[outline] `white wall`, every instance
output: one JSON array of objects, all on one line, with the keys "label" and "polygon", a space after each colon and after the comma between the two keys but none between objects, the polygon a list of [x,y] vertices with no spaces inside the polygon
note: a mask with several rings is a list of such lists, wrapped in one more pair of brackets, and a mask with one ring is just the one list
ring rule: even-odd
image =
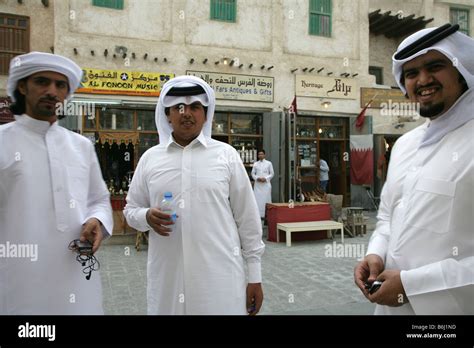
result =
[{"label": "white wall", "polygon": [[[110,69],[121,69],[170,73],[181,75],[190,70],[270,76],[275,78],[274,103],[219,100],[217,106],[224,107],[278,110],[289,105],[294,95],[294,75],[289,70],[299,67],[298,75],[304,67],[325,68],[322,75],[331,70],[336,77],[345,72],[358,73],[359,86],[372,86],[374,79],[367,74],[368,59],[368,0],[355,1],[333,0],[333,34],[331,38],[312,36],[308,35],[308,19],[309,5],[308,0],[238,0],[237,5],[237,22],[210,21],[210,0],[177,0],[173,1],[125,0],[125,10],[118,10],[94,7],[89,0],[56,1],[55,28],[57,32],[55,45],[61,49],[60,53],[72,58],[83,67]],[[333,100],[330,110],[332,114],[358,114],[360,110],[358,101]],[[306,98],[300,106],[314,112],[323,111],[320,99]],[[136,53],[136,59],[111,58],[116,46],[126,46],[129,58],[132,51]],[[236,58],[245,65],[242,69],[213,63],[223,57]],[[275,66],[272,70],[260,69],[260,65]],[[103,51],[107,48],[110,53],[104,58]],[[80,51],[78,55],[73,54],[74,46]],[[149,54],[148,60],[143,59],[144,52]],[[195,59],[194,65],[189,63],[190,57]],[[156,64],[153,60],[154,56],[160,58]],[[202,64],[203,58],[208,58],[207,64]],[[95,50],[95,56],[91,57],[90,50]],[[72,10],[76,18],[69,18]],[[163,57],[167,57],[168,63],[163,63]],[[252,62],[253,68],[248,67]]]},{"label": "white wall", "polygon": [[184,12],[186,20],[185,24],[186,44],[193,45],[228,48],[242,50],[267,51],[271,51],[272,47],[272,19],[274,6],[278,6],[278,1],[240,0],[237,3],[236,23],[231,23],[222,21],[210,20],[210,0],[201,0],[199,1],[187,1]]},{"label": "white wall", "polygon": [[171,41],[173,28],[171,25],[173,13],[172,15],[172,0],[124,0],[124,10],[111,9],[103,7],[93,6],[91,0],[74,0],[64,1],[59,2],[69,3],[68,9],[69,17],[68,25],[70,33],[87,34],[94,36],[102,36],[120,38],[131,38],[140,40],[161,41],[167,42]]}]

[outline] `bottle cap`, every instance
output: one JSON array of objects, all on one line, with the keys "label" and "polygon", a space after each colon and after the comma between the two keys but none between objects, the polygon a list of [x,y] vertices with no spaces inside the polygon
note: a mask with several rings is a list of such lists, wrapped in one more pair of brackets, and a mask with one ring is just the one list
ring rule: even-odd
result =
[{"label": "bottle cap", "polygon": [[164,195],[165,198],[172,198],[172,192],[165,192]]}]

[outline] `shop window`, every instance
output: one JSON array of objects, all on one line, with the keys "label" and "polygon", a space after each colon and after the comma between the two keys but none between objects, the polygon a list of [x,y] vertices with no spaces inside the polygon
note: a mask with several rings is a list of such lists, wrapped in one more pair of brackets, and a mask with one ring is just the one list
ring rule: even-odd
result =
[{"label": "shop window", "polygon": [[459,24],[460,28],[459,31],[465,33],[463,34],[469,35],[469,10],[467,9],[454,8],[450,8],[450,23],[453,24]]},{"label": "shop window", "polygon": [[252,164],[258,160],[257,154],[260,149],[262,149],[262,144],[263,138],[259,137],[248,138],[244,137],[232,137],[230,144],[236,149],[240,156],[244,165],[251,167]]},{"label": "shop window", "polygon": [[212,134],[215,135],[226,135],[229,133],[228,130],[228,116],[227,114],[215,113],[213,120]]},{"label": "shop window", "polygon": [[332,23],[332,0],[310,0],[309,19],[309,34],[312,35],[331,37]]},{"label": "shop window", "polygon": [[16,56],[29,52],[29,18],[20,16],[0,13],[0,75],[7,75],[8,73],[10,61]]},{"label": "shop window", "polygon": [[120,9],[120,10],[124,8],[124,1],[122,0],[93,0],[92,5],[94,6],[110,8],[115,9]]},{"label": "shop window", "polygon": [[236,0],[211,0],[211,5],[210,16],[211,20],[218,20],[232,22],[236,22]]},{"label": "shop window", "polygon": [[236,149],[246,168],[249,176],[254,162],[258,160],[257,155],[258,150],[262,149],[263,143],[263,116],[259,114],[227,113],[221,112],[216,112],[213,120],[212,137],[217,140],[230,144]]},{"label": "shop window", "polygon": [[138,110],[137,113],[137,130],[140,131],[156,131],[155,112],[156,111],[146,110]]},{"label": "shop window", "polygon": [[103,108],[99,110],[100,116],[100,129],[117,130],[133,130],[133,111],[124,109]]},{"label": "shop window", "polygon": [[320,139],[341,140],[346,139],[345,128],[345,120],[336,118],[332,118],[330,119],[322,119],[319,121],[318,134]]},{"label": "shop window", "polygon": [[[89,116],[83,116],[84,124],[84,129],[94,129],[94,131],[97,127],[97,119],[94,114],[94,116],[93,117]],[[105,111],[105,106],[104,109]]]},{"label": "shop window", "polygon": [[261,115],[253,114],[248,115],[244,114],[231,114],[231,125],[230,134],[247,134],[258,135],[262,133],[262,129]]}]

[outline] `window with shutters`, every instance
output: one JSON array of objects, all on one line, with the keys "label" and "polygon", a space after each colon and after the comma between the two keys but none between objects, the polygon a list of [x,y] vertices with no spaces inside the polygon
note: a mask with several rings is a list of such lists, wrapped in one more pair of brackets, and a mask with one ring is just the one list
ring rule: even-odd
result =
[{"label": "window with shutters", "polygon": [[93,6],[103,7],[122,10],[124,7],[124,0],[93,0],[92,5],[93,3]]},{"label": "window with shutters", "polygon": [[18,55],[20,55],[29,52],[29,17],[20,16],[2,13],[0,13],[0,75],[8,75],[9,66],[11,59]]},{"label": "window with shutters", "polygon": [[232,22],[236,22],[236,0],[211,0],[211,4],[210,17],[211,20],[218,20]]},{"label": "window with shutters", "polygon": [[309,0],[310,4],[309,15],[309,34],[312,35],[331,37],[332,21],[332,0]]},{"label": "window with shutters", "polygon": [[369,66],[369,73],[370,75],[374,75],[376,79],[376,84],[381,85],[383,85],[383,67]]},{"label": "window with shutters", "polygon": [[470,26],[469,17],[469,10],[467,9],[454,8],[450,8],[450,23],[453,24],[459,24],[460,27],[459,31],[465,33],[463,34],[469,35],[469,24]]}]

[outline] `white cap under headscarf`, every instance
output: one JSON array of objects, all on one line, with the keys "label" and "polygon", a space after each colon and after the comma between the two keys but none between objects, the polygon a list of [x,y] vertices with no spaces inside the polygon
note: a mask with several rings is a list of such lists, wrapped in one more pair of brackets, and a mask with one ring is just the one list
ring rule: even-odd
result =
[{"label": "white cap under headscarf", "polygon": [[[213,116],[214,116],[215,104],[215,94],[213,89],[203,80],[197,77],[185,75],[174,78],[165,83],[161,91],[155,114],[155,120],[158,131],[160,143],[167,143],[173,130],[165,113],[165,108],[180,104],[184,104],[189,105],[197,101],[207,108],[206,120],[203,126],[202,132],[206,137],[211,137]],[[201,86],[205,93],[196,95],[191,95],[169,96],[168,94],[172,88],[186,88],[195,87],[197,86]]]},{"label": "white cap under headscarf", "polygon": [[7,95],[15,102],[14,93],[17,87],[18,81],[35,73],[46,71],[56,72],[65,75],[68,79],[69,89],[68,98],[72,95],[79,86],[81,81],[83,72],[77,64],[68,58],[58,55],[40,52],[30,52],[30,53],[14,57],[10,63],[9,75],[7,85]]},{"label": "white cap under headscarf", "polygon": [[429,51],[434,50],[438,51],[450,59],[461,74],[465,79],[469,88],[474,88],[474,39],[460,32],[456,32],[448,36],[440,41],[435,43],[431,46],[423,49],[406,58],[398,60],[394,58],[399,52],[417,40],[429,33],[437,29],[436,27],[421,30],[413,34],[404,40],[401,43],[392,58],[393,66],[392,71],[396,81],[403,93],[406,94],[406,90],[401,81],[403,66],[406,62],[410,61],[419,56],[425,54]]}]

